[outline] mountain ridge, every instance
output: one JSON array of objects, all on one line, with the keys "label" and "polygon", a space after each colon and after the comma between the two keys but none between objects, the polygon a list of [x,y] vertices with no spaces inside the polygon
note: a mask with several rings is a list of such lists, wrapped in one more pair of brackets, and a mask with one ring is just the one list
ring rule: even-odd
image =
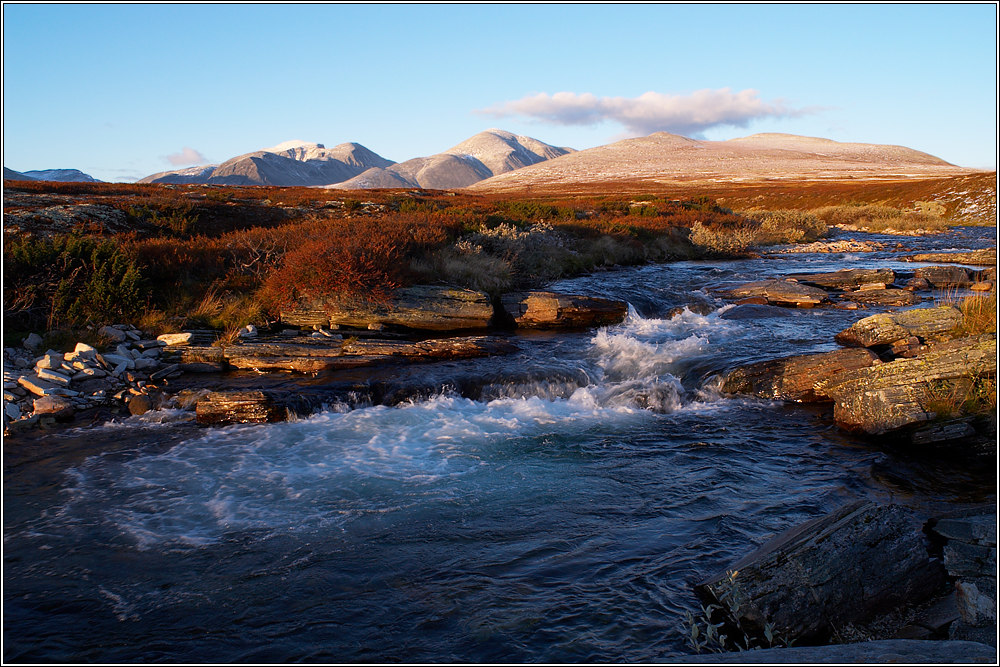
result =
[{"label": "mountain ridge", "polygon": [[483,180],[466,188],[471,192],[495,192],[566,187],[643,181],[668,183],[702,181],[730,182],[808,179],[913,177],[971,173],[978,170],[958,167],[932,155],[902,146],[845,142],[821,138],[779,133],[765,133],[721,141],[696,140],[662,131],[643,137],[631,138],[573,153]]}]

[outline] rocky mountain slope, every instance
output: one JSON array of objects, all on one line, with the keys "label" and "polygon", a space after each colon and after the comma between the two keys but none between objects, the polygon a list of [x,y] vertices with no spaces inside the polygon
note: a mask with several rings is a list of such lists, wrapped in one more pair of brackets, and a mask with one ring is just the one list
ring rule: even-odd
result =
[{"label": "rocky mountain slope", "polygon": [[441,153],[427,157],[416,158],[382,169],[371,169],[352,179],[334,186],[341,189],[360,189],[394,187],[418,187],[432,189],[448,189],[465,187],[484,179],[571,153],[573,149],[552,146],[530,137],[517,135],[498,129],[490,129],[474,136]]},{"label": "rocky mountain slope", "polygon": [[18,172],[4,167],[3,172],[3,176],[4,180],[33,180],[63,182],[102,182],[77,169],[61,169],[33,170],[22,172]]},{"label": "rocky mountain slope", "polygon": [[322,144],[299,141],[289,141],[276,146],[234,157],[216,166],[210,165],[158,173],[141,179],[139,183],[200,183],[226,185],[315,186],[340,182],[351,178],[372,167],[386,167],[394,163],[356,143],[344,143],[328,149]]},{"label": "rocky mountain slope", "polygon": [[644,181],[654,183],[772,181],[945,176],[970,173],[976,170],[958,167],[926,153],[899,146],[856,143],[843,143],[825,139],[785,134],[761,134],[725,141],[701,141],[663,132],[644,137],[626,140],[578,152],[487,179],[469,187],[473,192],[494,192],[564,188],[568,185],[607,184]]}]

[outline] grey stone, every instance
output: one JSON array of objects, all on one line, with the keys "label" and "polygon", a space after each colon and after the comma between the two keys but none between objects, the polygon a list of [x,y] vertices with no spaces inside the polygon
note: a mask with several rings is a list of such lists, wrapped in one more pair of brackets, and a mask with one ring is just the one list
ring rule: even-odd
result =
[{"label": "grey stone", "polygon": [[107,338],[113,342],[121,342],[125,340],[126,336],[125,332],[115,327],[105,326],[98,329],[98,334]]},{"label": "grey stone", "polygon": [[77,355],[81,357],[91,359],[95,358],[98,352],[94,347],[82,342],[78,342],[75,347],[74,352]]},{"label": "grey stone", "polygon": [[42,337],[34,333],[30,333],[22,342],[24,348],[32,351],[37,349],[41,346],[43,341]]},{"label": "grey stone", "polygon": [[153,401],[148,395],[142,394],[131,396],[128,402],[128,406],[129,412],[133,415],[141,415],[153,409]]},{"label": "grey stone", "polygon": [[48,352],[37,360],[35,364],[36,368],[43,369],[59,369],[62,367],[64,360],[64,354],[58,353]]},{"label": "grey stone", "polygon": [[64,386],[68,386],[71,381],[70,377],[62,373],[45,368],[38,368],[36,371],[36,375],[43,380]]}]

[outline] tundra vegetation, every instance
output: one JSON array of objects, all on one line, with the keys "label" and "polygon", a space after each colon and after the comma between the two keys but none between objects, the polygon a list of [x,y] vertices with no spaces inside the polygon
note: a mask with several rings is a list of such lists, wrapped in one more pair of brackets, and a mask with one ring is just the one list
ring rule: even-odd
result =
[{"label": "tundra vegetation", "polygon": [[[736,212],[703,195],[675,199],[653,195],[520,199],[437,192],[388,190],[353,193],[307,188],[185,186],[91,183],[8,183],[5,213],[67,203],[97,204],[124,215],[130,232],[109,233],[92,220],[56,231],[30,222],[4,234],[4,300],[6,337],[11,342],[31,330],[80,330],[128,320],[155,334],[197,327],[231,332],[247,324],[264,324],[302,296],[340,304],[349,300],[385,301],[398,286],[434,283],[484,290],[491,296],[610,266],[687,259],[742,256],[766,245],[812,241],[825,235],[830,224],[857,224],[862,220],[896,220],[899,209],[869,205],[825,207],[812,211],[779,209]],[[940,210],[907,213],[925,227],[927,217],[942,221]]]}]

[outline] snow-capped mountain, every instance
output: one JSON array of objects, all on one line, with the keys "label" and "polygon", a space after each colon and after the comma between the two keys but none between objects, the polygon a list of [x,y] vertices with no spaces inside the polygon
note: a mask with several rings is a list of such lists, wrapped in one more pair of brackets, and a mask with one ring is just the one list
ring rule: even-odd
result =
[{"label": "snow-capped mountain", "polygon": [[234,185],[305,186],[327,185],[347,180],[372,167],[384,167],[394,164],[359,144],[345,143],[328,149],[322,144],[300,141],[288,141],[273,147],[259,150],[232,158],[218,165],[209,165],[158,173],[141,179],[139,183],[200,183]]},{"label": "snow-capped mountain", "polygon": [[103,182],[79,170],[75,169],[60,169],[32,170],[21,172],[14,171],[4,167],[4,180],[31,180],[65,182],[94,182],[96,183]]},{"label": "snow-capped mountain", "polygon": [[514,134],[498,129],[491,129],[477,134],[445,151],[428,157],[416,158],[387,167],[370,169],[356,177],[333,186],[339,189],[355,189],[417,187],[433,189],[446,189],[466,187],[487,178],[574,152],[569,148],[551,146],[533,138]]}]

